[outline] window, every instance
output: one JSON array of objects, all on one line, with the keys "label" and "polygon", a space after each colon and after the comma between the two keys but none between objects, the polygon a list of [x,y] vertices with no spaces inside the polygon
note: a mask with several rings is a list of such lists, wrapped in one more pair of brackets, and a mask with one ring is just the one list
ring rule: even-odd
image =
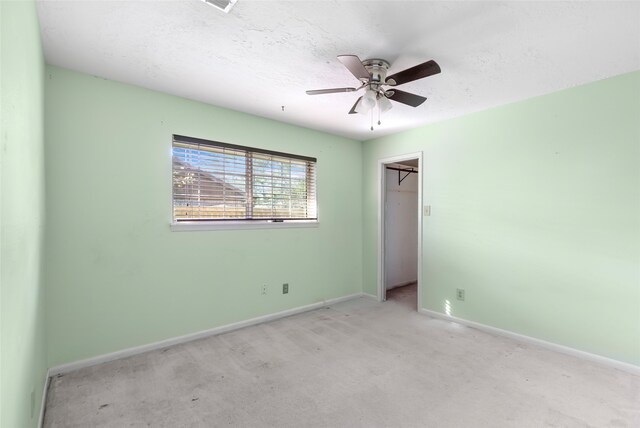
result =
[{"label": "window", "polygon": [[305,222],[317,220],[315,158],[282,153],[174,135],[173,140],[173,223],[188,222]]}]

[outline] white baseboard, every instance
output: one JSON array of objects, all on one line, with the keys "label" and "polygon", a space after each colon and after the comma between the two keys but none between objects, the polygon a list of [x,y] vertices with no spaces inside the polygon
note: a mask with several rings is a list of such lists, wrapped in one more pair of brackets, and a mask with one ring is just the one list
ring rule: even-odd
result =
[{"label": "white baseboard", "polygon": [[446,320],[451,321],[486,332],[506,337],[523,342],[543,347],[561,353],[597,363],[624,371],[635,375],[640,376],[640,366],[587,352],[517,333],[468,320],[451,316],[438,312],[422,308],[417,311],[425,315]]},{"label": "white baseboard", "polygon": [[290,316],[317,309],[356,298],[361,297],[364,293],[355,293],[350,295],[339,297],[262,316],[229,324],[202,331],[189,334],[122,350],[52,367],[49,370],[48,377],[66,373],[79,369],[159,349],[203,338],[228,332],[242,328]]},{"label": "white baseboard", "polygon": [[377,301],[378,301],[378,296],[374,295],[375,294],[366,293],[362,293],[363,298],[364,297],[371,298]]},{"label": "white baseboard", "polygon": [[51,375],[48,369],[46,373],[46,378],[44,384],[39,415],[38,423],[37,427],[41,428],[43,426],[44,420],[46,400],[50,382]]}]

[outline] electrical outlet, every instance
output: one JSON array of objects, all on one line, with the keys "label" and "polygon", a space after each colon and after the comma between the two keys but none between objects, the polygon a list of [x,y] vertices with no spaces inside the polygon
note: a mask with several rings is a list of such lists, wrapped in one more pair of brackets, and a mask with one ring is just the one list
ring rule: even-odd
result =
[{"label": "electrical outlet", "polygon": [[284,294],[288,294],[289,290],[289,284],[287,283],[283,283],[282,286],[282,293]]},{"label": "electrical outlet", "polygon": [[267,285],[265,284],[266,285],[262,285],[261,293],[262,295],[266,295],[267,293]]},{"label": "electrical outlet", "polygon": [[464,301],[465,299],[465,290],[463,289],[456,289],[456,296],[457,300]]}]

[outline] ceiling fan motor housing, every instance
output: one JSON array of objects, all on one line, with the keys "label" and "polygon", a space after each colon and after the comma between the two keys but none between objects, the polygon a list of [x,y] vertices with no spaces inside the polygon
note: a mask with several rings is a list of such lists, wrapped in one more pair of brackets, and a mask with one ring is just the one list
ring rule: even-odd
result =
[{"label": "ceiling fan motor housing", "polygon": [[367,59],[362,61],[363,65],[370,75],[370,79],[360,79],[363,84],[367,84],[372,90],[377,91],[381,85],[385,84],[385,81],[388,69],[390,65],[386,60],[380,59]]}]

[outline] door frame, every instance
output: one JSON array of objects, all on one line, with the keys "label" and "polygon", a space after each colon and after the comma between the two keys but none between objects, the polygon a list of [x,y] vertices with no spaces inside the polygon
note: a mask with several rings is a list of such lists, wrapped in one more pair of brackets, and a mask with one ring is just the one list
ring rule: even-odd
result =
[{"label": "door frame", "polygon": [[386,301],[386,296],[385,277],[386,273],[385,264],[385,221],[386,189],[386,166],[385,165],[418,158],[418,223],[417,227],[418,239],[417,258],[418,262],[417,271],[417,305],[418,311],[422,306],[422,268],[423,262],[422,258],[423,236],[422,232],[423,228],[423,175],[424,169],[423,152],[421,151],[380,159],[378,161],[378,243],[377,247],[378,251],[378,287],[377,295],[378,301],[382,302]]}]

